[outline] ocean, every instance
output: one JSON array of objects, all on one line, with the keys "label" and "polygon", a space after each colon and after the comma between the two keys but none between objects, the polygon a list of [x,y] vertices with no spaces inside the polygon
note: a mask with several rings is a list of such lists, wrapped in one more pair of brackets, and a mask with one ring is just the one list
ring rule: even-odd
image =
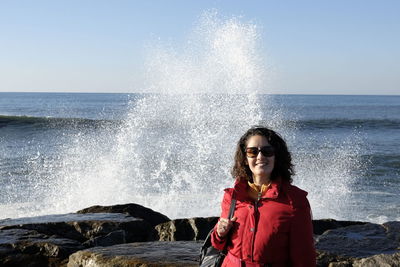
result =
[{"label": "ocean", "polygon": [[285,138],[292,153],[295,166],[294,184],[307,191],[315,219],[326,218],[367,221],[380,223],[400,219],[400,103],[400,96],[328,95],[287,95],[210,93],[200,94],[132,94],[40,93],[0,93],[0,219],[73,212],[92,205],[107,205],[133,202],[144,205],[174,218],[218,215],[224,187],[232,186],[233,180],[230,174],[236,141],[251,125],[266,125],[276,130]]}]

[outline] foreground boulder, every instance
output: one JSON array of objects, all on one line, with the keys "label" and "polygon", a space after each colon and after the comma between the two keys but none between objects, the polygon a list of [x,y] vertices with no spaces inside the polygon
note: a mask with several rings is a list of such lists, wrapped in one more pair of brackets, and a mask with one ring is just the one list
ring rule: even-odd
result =
[{"label": "foreground boulder", "polygon": [[201,243],[193,241],[178,241],[174,242],[151,242],[116,245],[104,248],[105,247],[96,247],[76,252],[69,257],[68,267],[90,267],[128,266],[153,267],[171,267],[175,266],[184,267],[198,266],[198,256],[201,245]]},{"label": "foreground boulder", "polygon": [[[384,266],[383,262],[398,262],[395,264],[386,266],[400,266],[398,259],[400,250],[400,222],[388,222],[381,225],[369,223],[361,225],[356,225],[330,230],[327,231],[318,237],[316,243],[316,247],[319,252],[318,259],[321,266],[328,266],[329,262],[333,266]],[[383,265],[374,265],[373,262],[381,261]],[[367,265],[368,261],[373,265]]]},{"label": "foreground boulder", "polygon": [[[105,242],[114,240],[118,243],[147,241],[148,233],[154,229],[146,221],[123,214],[113,213],[109,214],[105,213],[97,213],[93,214],[67,214],[42,216],[27,218],[12,219],[0,220],[0,230],[13,229],[20,229],[33,230],[39,233],[49,236],[54,235],[78,241],[82,243],[86,242],[90,242],[96,245],[96,242]],[[108,243],[111,245],[117,243]]]},{"label": "foreground boulder", "polygon": [[[201,243],[196,240],[204,240],[210,229],[214,227],[219,217],[180,219],[170,221],[166,216],[136,204],[108,206],[94,206],[80,211],[74,214],[53,215],[28,218],[10,219],[0,220],[0,266],[46,266],[50,267],[64,266],[102,266],[197,266],[198,255]],[[318,256],[317,260],[318,266],[341,267],[374,266],[400,266],[399,258],[400,238],[400,222],[389,222],[382,225],[359,222],[328,220],[313,220]],[[144,241],[158,241],[144,243]]]},{"label": "foreground boulder", "polygon": [[[330,267],[334,266],[341,267],[352,267],[351,263],[356,259],[351,257],[334,254],[324,251],[317,250],[317,267],[325,267],[329,266]],[[336,264],[343,264],[341,265],[334,265]],[[350,264],[349,266],[347,265]]]},{"label": "foreground boulder", "polygon": [[398,253],[390,254],[383,254],[377,255],[370,257],[354,261],[352,264],[352,267],[366,267],[387,266],[400,266],[400,252],[396,252]]},{"label": "foreground boulder", "polygon": [[318,237],[316,244],[316,249],[324,251],[329,251],[330,253],[352,257],[366,257],[379,254],[389,254],[398,252],[400,245],[400,222],[389,222],[382,225],[369,223],[362,225],[357,225],[345,227],[327,231],[325,233]]},{"label": "foreground boulder", "polygon": [[94,206],[77,211],[78,214],[93,213],[121,213],[129,215],[136,218],[140,218],[144,220],[153,226],[166,222],[171,220],[166,216],[153,210],[137,204],[131,203],[127,204],[107,206]]},{"label": "foreground boulder", "polygon": [[348,257],[334,256],[329,261],[325,254],[323,258],[319,257],[317,259],[317,267],[387,267],[395,267],[400,266],[400,252],[390,254],[381,254],[359,259]]},{"label": "foreground boulder", "polygon": [[0,266],[28,266],[34,267],[53,266],[61,266],[66,264],[66,260],[71,253],[84,249],[80,242],[69,239],[45,235],[32,230],[20,229],[8,229],[0,231]]}]

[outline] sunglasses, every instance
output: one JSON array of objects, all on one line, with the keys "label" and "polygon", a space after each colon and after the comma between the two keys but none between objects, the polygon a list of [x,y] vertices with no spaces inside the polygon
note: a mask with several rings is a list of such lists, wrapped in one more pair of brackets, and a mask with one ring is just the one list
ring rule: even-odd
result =
[{"label": "sunglasses", "polygon": [[263,156],[268,157],[275,155],[275,152],[274,147],[270,146],[264,146],[260,148],[256,147],[247,147],[245,150],[246,156],[249,158],[254,158],[258,156],[259,152],[261,152]]}]

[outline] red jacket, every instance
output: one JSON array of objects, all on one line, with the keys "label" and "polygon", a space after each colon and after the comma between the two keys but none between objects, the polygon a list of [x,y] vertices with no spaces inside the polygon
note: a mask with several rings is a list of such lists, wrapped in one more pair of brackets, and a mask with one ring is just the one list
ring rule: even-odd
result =
[{"label": "red jacket", "polygon": [[248,185],[245,181],[236,183],[234,188],[226,188],[222,203],[222,217],[227,219],[233,192],[234,192],[234,198],[237,199],[234,215],[237,219],[227,237],[222,239],[218,236],[215,229],[212,236],[212,245],[219,250],[223,250],[226,244],[231,257],[226,257],[222,265],[224,267],[239,266],[230,259],[235,258],[246,262],[270,264],[274,267],[288,266],[299,267],[311,267],[316,266],[316,255],[314,245],[310,205],[306,197],[308,193],[286,182],[274,181],[259,201],[252,200],[248,195],[247,191]]}]

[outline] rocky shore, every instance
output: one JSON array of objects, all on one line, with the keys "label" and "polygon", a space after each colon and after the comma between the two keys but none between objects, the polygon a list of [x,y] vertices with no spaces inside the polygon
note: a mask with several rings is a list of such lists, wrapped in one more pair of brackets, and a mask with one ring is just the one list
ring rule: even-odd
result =
[{"label": "rocky shore", "polygon": [[[42,267],[47,266],[51,267],[64,266],[70,267],[137,266],[198,266],[198,256],[202,242],[211,228],[215,225],[218,217],[180,219],[170,220],[167,216],[136,204],[126,204],[110,206],[94,206],[71,214],[53,215],[25,218],[0,220],[0,266]],[[381,224],[325,219],[327,220],[313,220],[316,245],[318,256],[318,266],[342,267],[359,266],[400,266],[400,222],[389,222]]]}]

